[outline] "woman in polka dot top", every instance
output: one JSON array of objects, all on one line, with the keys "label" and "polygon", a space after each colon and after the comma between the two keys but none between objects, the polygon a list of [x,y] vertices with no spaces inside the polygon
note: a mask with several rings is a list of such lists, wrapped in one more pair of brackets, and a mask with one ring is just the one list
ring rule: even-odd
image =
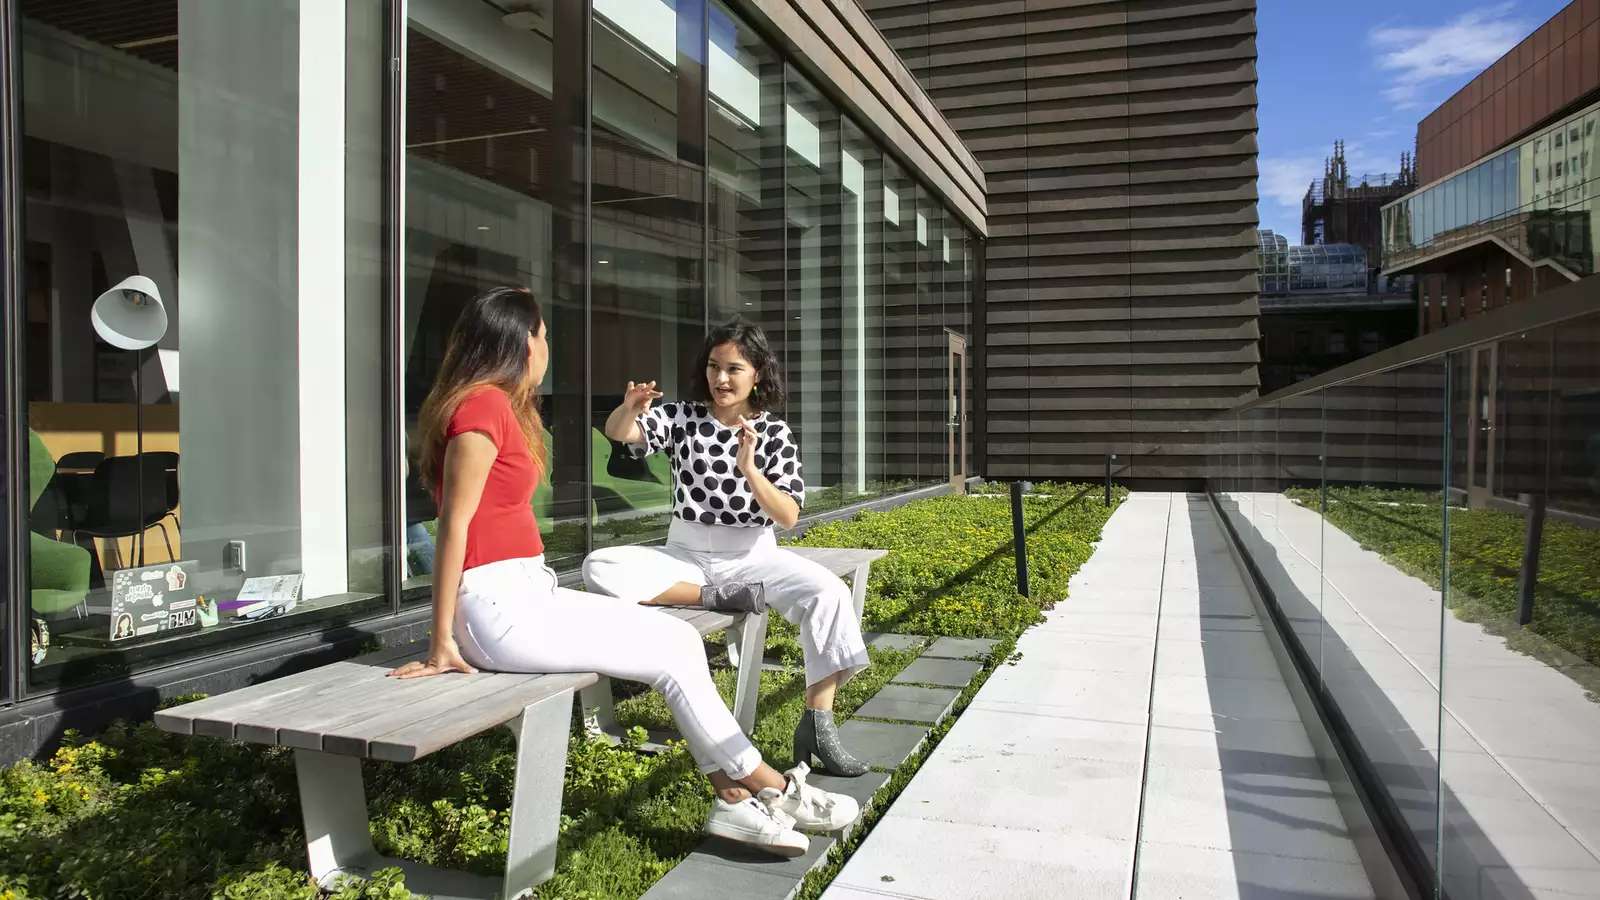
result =
[{"label": "woman in polka dot top", "polygon": [[795,734],[796,761],[808,764],[813,756],[832,774],[861,775],[869,768],[843,748],[831,715],[836,689],[870,662],[847,586],[826,568],[777,546],[772,526],[793,527],[806,495],[797,444],[787,423],[773,413],[784,400],[781,379],[764,333],[755,325],[737,319],[710,332],[694,373],[691,400],[658,404],[654,381],[628,384],[624,401],[608,418],[604,432],[640,457],[659,452],[669,454],[673,483],[673,516],[665,546],[626,546],[596,550],[585,561],[584,574],[589,589],[649,605],[675,605],[750,612],[772,607],[797,626],[805,654],[807,710]]}]

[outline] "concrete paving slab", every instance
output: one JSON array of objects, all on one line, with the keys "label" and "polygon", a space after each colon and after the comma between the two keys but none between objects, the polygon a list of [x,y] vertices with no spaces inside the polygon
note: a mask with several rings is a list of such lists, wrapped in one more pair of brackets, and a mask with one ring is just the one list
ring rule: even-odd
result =
[{"label": "concrete paving slab", "polygon": [[858,709],[855,715],[859,718],[873,718],[915,722],[936,723],[947,714],[961,692],[946,688],[928,688],[890,684],[881,689],[874,697]]},{"label": "concrete paving slab", "polygon": [[790,878],[798,882],[816,865],[821,862],[836,841],[833,836],[810,834],[808,838],[810,845],[807,853],[792,859],[781,859],[727,839],[712,837],[703,842],[684,862],[706,863],[725,870],[733,870],[738,875],[731,875],[724,871],[722,878],[741,877],[748,872]]},{"label": "concrete paving slab", "polygon": [[1098,636],[1071,636],[1034,630],[1027,633],[1018,641],[1016,649],[1026,659],[1033,657],[1033,665],[1051,669],[1136,673],[1148,674],[1153,663],[1155,640],[1138,637]]},{"label": "concrete paving slab", "polygon": [[925,636],[890,633],[880,633],[868,632],[863,635],[864,639],[868,646],[877,649],[884,649],[901,651],[915,649],[923,645],[927,640]]},{"label": "concrete paving slab", "polygon": [[986,657],[996,644],[995,640],[983,638],[968,638],[940,637],[921,655],[925,658],[965,659]]},{"label": "concrete paving slab", "polygon": [[1143,722],[1149,705],[1149,673],[1071,670],[1028,666],[1026,653],[1017,666],[1000,666],[976,697],[991,707],[1032,708],[1054,715],[1069,715],[1112,722]]},{"label": "concrete paving slab", "polygon": [[1078,613],[1122,613],[1148,615],[1157,613],[1161,602],[1160,591],[1153,589],[1133,590],[1129,589],[1109,590],[1089,590],[1069,591],[1069,595],[1057,604],[1056,609]]},{"label": "concrete paving slab", "polygon": [[1126,763],[1141,763],[1144,757],[1146,736],[1145,724],[1100,721],[1071,716],[1053,715],[1036,709],[984,707],[975,701],[940,743],[940,750],[955,755],[978,753],[993,753],[1012,759],[1019,772],[1038,764],[1030,757],[1068,757]]},{"label": "concrete paving slab", "polygon": [[1089,836],[1019,830],[895,817],[884,819],[850,859],[823,898],[833,900],[851,889],[877,896],[936,898],[940,900],[1057,900],[1069,896],[1077,900],[1125,900],[1130,889],[1133,843]]},{"label": "concrete paving slab", "polygon": [[834,776],[815,772],[808,776],[807,783],[830,792],[845,794],[855,799],[865,810],[879,789],[888,782],[890,774],[874,771],[855,777]]},{"label": "concrete paving slab", "polygon": [[687,858],[677,865],[643,895],[642,900],[787,900],[798,888],[801,879],[785,874],[771,874],[760,871],[746,871],[730,872],[729,867],[701,859]]},{"label": "concrete paving slab", "polygon": [[1205,772],[1152,766],[1146,773],[1145,813],[1141,837],[1143,841],[1356,863],[1360,861],[1327,782],[1320,775],[1301,777],[1272,774],[1236,774],[1225,771]]},{"label": "concrete paving slab", "polygon": [[1095,635],[1154,638],[1158,618],[1151,614],[1079,612],[1059,607],[1046,613],[1044,622],[1035,627],[1041,631],[1049,633],[1064,633],[1076,636],[1088,636]]},{"label": "concrete paving slab", "polygon": [[1153,716],[1159,721],[1165,713],[1190,714],[1209,714],[1226,718],[1271,719],[1294,722],[1300,722],[1298,711],[1286,687],[1279,681],[1250,678],[1230,678],[1211,676],[1195,676],[1161,675],[1158,679],[1151,708]]},{"label": "concrete paving slab", "polygon": [[929,658],[919,658],[903,669],[892,679],[892,683],[911,684],[925,684],[958,688],[965,688],[975,675],[982,670],[983,665],[977,662],[964,660]]},{"label": "concrete paving slab", "polygon": [[1343,900],[1371,900],[1375,895],[1363,867],[1358,863],[1300,859],[1265,854],[1145,842],[1140,848],[1137,894],[1140,900]]},{"label": "concrete paving slab", "polygon": [[[895,802],[896,814],[928,820],[1063,834],[1083,834],[1110,839],[1124,839],[1137,831],[1142,762],[1116,762],[1043,754],[1020,755],[1006,748],[966,746],[931,758]],[[1049,804],[1034,802],[1041,795],[1052,798]],[[1026,770],[1026,781],[1017,780],[1017,771]]]},{"label": "concrete paving slab", "polygon": [[1282,678],[1264,632],[1242,631],[1220,631],[1207,633],[1198,641],[1163,640],[1155,658],[1157,677],[1178,676],[1201,676],[1261,678],[1277,681]]},{"label": "concrete paving slab", "polygon": [[877,768],[892,769],[899,765],[920,746],[927,734],[926,727],[852,719],[839,726],[840,739],[855,757]]},{"label": "concrete paving slab", "polygon": [[1164,724],[1158,719],[1149,732],[1149,765],[1178,769],[1226,770],[1230,772],[1291,774],[1309,776],[1321,773],[1313,749],[1301,723],[1263,719],[1212,719],[1208,728],[1179,727]]}]

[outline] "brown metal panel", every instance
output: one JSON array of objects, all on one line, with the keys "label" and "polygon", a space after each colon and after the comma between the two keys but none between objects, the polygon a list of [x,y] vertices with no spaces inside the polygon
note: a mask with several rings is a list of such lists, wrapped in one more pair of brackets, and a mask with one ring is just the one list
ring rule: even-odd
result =
[{"label": "brown metal panel", "polygon": [[[1594,21],[1586,26],[1580,38],[1582,49],[1582,68],[1579,80],[1581,88],[1586,91],[1600,89],[1600,21]],[[1600,0],[1595,0],[1595,5],[1600,6]]]},{"label": "brown metal panel", "polygon": [[[1583,64],[1584,48],[1581,42],[1583,32],[1579,29],[1565,44],[1565,61],[1563,77],[1564,91],[1561,105],[1564,107],[1579,100],[1592,88],[1600,85],[1584,85],[1583,80]],[[1595,48],[1590,47],[1589,52],[1595,52]]]}]

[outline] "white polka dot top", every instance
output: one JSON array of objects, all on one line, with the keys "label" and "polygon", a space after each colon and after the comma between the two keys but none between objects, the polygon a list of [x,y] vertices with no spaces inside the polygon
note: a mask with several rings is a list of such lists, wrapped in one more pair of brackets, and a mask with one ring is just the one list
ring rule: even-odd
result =
[{"label": "white polka dot top", "polygon": [[[737,468],[738,429],[720,424],[703,403],[673,402],[655,405],[636,419],[645,444],[628,446],[637,458],[664,451],[670,455],[675,516],[695,523],[764,528],[774,523],[756,503],[749,482]],[[755,463],[777,489],[789,494],[803,507],[805,492],[797,444],[787,423],[765,411],[749,420],[763,438],[755,451]]]}]

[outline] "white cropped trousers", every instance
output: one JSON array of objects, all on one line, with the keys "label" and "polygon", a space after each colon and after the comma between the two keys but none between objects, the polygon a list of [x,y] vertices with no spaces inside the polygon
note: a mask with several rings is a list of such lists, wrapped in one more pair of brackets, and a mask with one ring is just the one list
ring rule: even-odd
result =
[{"label": "white cropped trousers", "polygon": [[701,772],[721,771],[737,781],[749,776],[763,762],[760,753],[742,731],[712,682],[701,637],[689,623],[628,601],[561,588],[541,557],[504,560],[467,570],[462,575],[455,618],[456,639],[464,660],[485,671],[530,673],[595,672],[614,678],[647,683],[663,696]]},{"label": "white cropped trousers", "polygon": [[665,546],[626,546],[597,549],[584,561],[584,579],[590,590],[636,603],[656,597],[677,582],[700,585],[742,582],[762,582],[766,603],[799,629],[808,686],[843,671],[843,682],[870,663],[848,586],[826,568],[778,546],[771,529],[702,524],[673,519]]}]

